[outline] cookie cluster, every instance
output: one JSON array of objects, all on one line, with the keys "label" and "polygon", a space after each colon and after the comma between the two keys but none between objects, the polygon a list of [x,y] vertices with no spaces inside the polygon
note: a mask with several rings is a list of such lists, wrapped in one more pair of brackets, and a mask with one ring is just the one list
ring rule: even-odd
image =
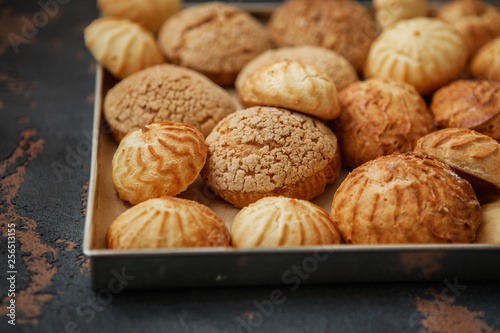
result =
[{"label": "cookie cluster", "polygon": [[[98,61],[120,81],[106,93],[102,112],[118,145],[112,164],[112,181],[120,198],[135,205],[112,222],[107,235],[108,247],[121,249],[210,246],[259,247],[341,244],[471,243],[479,232],[478,240],[500,239],[483,235],[498,229],[499,221],[480,229],[482,219],[480,200],[484,191],[491,193],[500,189],[500,92],[498,51],[500,43],[499,9],[479,0],[454,0],[431,11],[425,0],[375,0],[371,11],[354,0],[288,0],[276,9],[268,19],[252,15],[227,3],[211,2],[183,8],[179,0],[118,1],[98,1],[103,17],[93,22],[85,29],[85,42]],[[231,207],[240,209],[233,221],[223,221],[209,208],[194,201],[175,198],[199,180]],[[311,202],[334,183],[339,187],[331,199],[331,214]],[[339,177],[342,168],[349,172],[344,180]]]}]

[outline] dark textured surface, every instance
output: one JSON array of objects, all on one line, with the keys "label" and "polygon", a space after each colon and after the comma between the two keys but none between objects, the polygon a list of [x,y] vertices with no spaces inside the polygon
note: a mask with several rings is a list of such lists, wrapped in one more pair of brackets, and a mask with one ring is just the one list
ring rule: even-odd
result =
[{"label": "dark textured surface", "polygon": [[[476,283],[455,280],[453,276],[435,283],[347,284],[291,287],[292,285],[256,288],[194,289],[113,293],[106,290],[91,291],[87,260],[82,256],[82,246],[86,192],[88,181],[90,157],[88,137],[91,130],[95,65],[92,58],[83,45],[82,28],[98,15],[93,1],[71,1],[59,7],[54,16],[34,32],[23,28],[35,15],[43,10],[40,4],[51,2],[0,0],[0,231],[0,290],[2,302],[0,309],[0,332],[328,332],[492,332],[500,329],[500,282]],[[7,230],[10,223],[16,223],[16,326],[8,325],[7,308],[8,296],[7,269]],[[11,32],[29,42],[13,48],[7,37]]]}]

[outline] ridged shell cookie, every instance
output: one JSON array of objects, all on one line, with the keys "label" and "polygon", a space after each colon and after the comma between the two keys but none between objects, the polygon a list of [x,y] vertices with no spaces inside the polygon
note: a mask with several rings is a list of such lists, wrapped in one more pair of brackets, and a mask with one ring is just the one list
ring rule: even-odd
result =
[{"label": "ridged shell cookie", "polygon": [[162,63],[164,62],[164,58],[156,43],[155,39],[152,33],[138,24],[128,20],[110,17],[105,17],[93,21],[90,25],[85,28],[84,33],[85,44],[97,61],[116,77],[120,79],[124,78],[135,72],[150,66]]},{"label": "ridged shell cookie", "polygon": [[183,191],[196,179],[205,162],[207,154],[207,146],[201,133],[193,127],[186,124],[170,122],[160,122],[151,124],[129,134],[121,141],[113,157],[112,164],[112,177],[114,186],[121,199],[128,201],[132,204],[136,204],[152,198],[160,197],[165,195],[174,196]]},{"label": "ridged shell cookie", "polygon": [[319,207],[308,201],[282,197],[266,197],[242,209],[234,218],[231,227],[231,242],[233,246],[241,248],[248,247],[306,246],[317,245],[340,244],[340,236],[328,213]]},{"label": "ridged shell cookie", "polygon": [[230,237],[229,230],[220,218],[209,208],[194,201],[166,196],[146,201],[127,210],[114,220],[108,229],[106,236],[107,247],[113,249],[148,249],[171,248],[202,247],[225,247],[229,246]]}]

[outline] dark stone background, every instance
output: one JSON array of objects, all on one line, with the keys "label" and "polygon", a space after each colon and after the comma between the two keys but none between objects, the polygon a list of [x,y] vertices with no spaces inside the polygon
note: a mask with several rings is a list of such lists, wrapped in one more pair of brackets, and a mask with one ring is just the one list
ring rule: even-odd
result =
[{"label": "dark stone background", "polygon": [[[294,292],[288,286],[268,287],[201,289],[125,292],[109,296],[91,291],[87,259],[81,254],[90,158],[88,139],[92,124],[95,63],[83,44],[82,29],[98,15],[94,1],[58,0],[25,1],[0,0],[0,230],[0,269],[1,283],[0,332],[237,332],[432,332],[491,332],[500,330],[500,282],[476,283],[449,279],[431,283],[403,283],[353,284],[302,286]],[[9,223],[16,223],[16,326],[9,325],[7,315],[7,227]],[[270,293],[277,288],[283,292],[278,305],[269,306]],[[58,5],[45,12],[42,5],[50,2]],[[40,27],[30,26],[35,21]]]}]

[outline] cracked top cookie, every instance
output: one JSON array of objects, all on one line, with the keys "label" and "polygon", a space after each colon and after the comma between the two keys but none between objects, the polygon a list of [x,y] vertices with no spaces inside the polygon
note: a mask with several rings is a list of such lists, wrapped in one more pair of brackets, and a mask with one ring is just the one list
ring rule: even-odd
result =
[{"label": "cracked top cookie", "polygon": [[185,9],[175,14],[164,23],[159,32],[158,39],[159,46],[170,62],[193,69],[206,75],[215,82],[221,85],[229,85],[233,83],[238,73],[245,64],[263,51],[271,48],[272,44],[263,25],[249,14],[233,6],[218,2],[211,2],[204,4],[196,5]]},{"label": "cracked top cookie", "polygon": [[219,121],[227,115],[235,110],[235,106],[227,92],[202,75],[194,71],[171,64],[162,64],[145,69],[130,76],[120,82],[107,92],[104,102],[104,115],[116,140],[120,141],[127,133],[154,122],[171,121],[185,123],[193,126],[202,132],[205,137]]},{"label": "cracked top cookie", "polygon": [[231,114],[220,122],[206,140],[209,147],[206,164],[201,173],[204,180],[220,197],[238,207],[242,207],[268,196],[282,196],[309,200],[322,193],[327,183],[331,183],[339,173],[341,167],[340,156],[335,135],[324,123],[315,118],[288,110],[271,107],[253,107]]},{"label": "cracked top cookie", "polygon": [[321,46],[335,51],[347,58],[358,71],[362,69],[372,41],[378,34],[380,29],[377,23],[372,17],[368,9],[355,1],[345,0],[292,0],[286,2],[273,13],[268,24],[270,36],[278,46],[309,45]]}]

